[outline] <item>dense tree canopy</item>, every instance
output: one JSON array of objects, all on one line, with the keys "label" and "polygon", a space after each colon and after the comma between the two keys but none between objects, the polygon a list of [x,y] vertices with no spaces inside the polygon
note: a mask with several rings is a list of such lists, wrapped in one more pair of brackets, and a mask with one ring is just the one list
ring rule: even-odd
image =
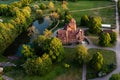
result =
[{"label": "dense tree canopy", "polygon": [[83,15],[81,18],[81,23],[80,21],[81,25],[81,26],[85,26],[88,27],[89,17],[87,15]]},{"label": "dense tree canopy", "polygon": [[45,54],[41,57],[33,58],[32,58],[27,59],[27,60],[24,64],[23,66],[27,74],[32,75],[40,75],[38,76],[44,75],[50,71],[51,70],[52,62],[50,58],[49,59],[49,55]]},{"label": "dense tree canopy", "polygon": [[65,12],[65,16],[64,14],[65,18],[65,22],[68,23],[71,19],[72,17],[69,11],[67,9]]},{"label": "dense tree canopy", "polygon": [[102,68],[103,62],[103,57],[101,53],[99,52],[98,52],[94,54],[90,62],[91,67],[97,71],[98,71]]},{"label": "dense tree canopy", "polygon": [[21,2],[23,6],[27,6],[34,0],[20,0],[20,2]]},{"label": "dense tree canopy", "polygon": [[[31,24],[32,20],[31,15],[31,8],[29,6],[25,7],[23,7],[21,6],[21,2],[14,2],[16,3],[11,4],[13,3],[9,4],[1,4],[0,7],[0,16],[3,16],[3,22],[0,22],[0,35],[1,41],[0,39],[1,44],[0,45],[0,50],[1,48],[0,53],[1,53],[9,46],[22,31],[27,29],[27,27]],[[4,21],[4,17],[9,17],[7,21],[5,19],[5,23]]]},{"label": "dense tree canopy", "polygon": [[88,22],[89,31],[90,33],[94,33],[97,34],[101,32],[101,23],[102,21],[100,17],[95,17],[97,16],[93,17],[89,17],[89,24]]},{"label": "dense tree canopy", "polygon": [[32,49],[29,45],[25,45],[25,43],[22,47],[22,48],[21,52],[23,56],[28,58],[33,56],[34,54],[34,49]]},{"label": "dense tree canopy", "polygon": [[76,59],[80,64],[84,63],[88,63],[90,59],[90,56],[86,47],[82,45],[78,45],[76,48]]},{"label": "dense tree canopy", "polygon": [[99,37],[99,45],[104,46],[108,46],[110,44],[111,38],[109,34],[110,33],[103,32],[105,33],[101,33],[101,35]]},{"label": "dense tree canopy", "polygon": [[111,39],[110,43],[115,43],[117,40],[117,33],[115,32],[111,32],[110,35]]},{"label": "dense tree canopy", "polygon": [[48,38],[44,35],[45,36],[41,35],[34,41],[35,50],[37,51],[37,54],[41,56],[44,52],[45,53],[49,54],[50,58],[51,56],[52,61],[55,61],[60,62],[64,57],[64,50],[62,44],[62,43],[59,39],[55,37],[51,38]]},{"label": "dense tree canopy", "polygon": [[109,80],[120,80],[120,73],[116,73],[118,74],[113,74],[110,78]]},{"label": "dense tree canopy", "polygon": [[40,9],[45,10],[46,9],[46,5],[43,3],[40,4]]},{"label": "dense tree canopy", "polygon": [[51,0],[49,3],[49,8],[52,10],[54,10],[54,4]]}]

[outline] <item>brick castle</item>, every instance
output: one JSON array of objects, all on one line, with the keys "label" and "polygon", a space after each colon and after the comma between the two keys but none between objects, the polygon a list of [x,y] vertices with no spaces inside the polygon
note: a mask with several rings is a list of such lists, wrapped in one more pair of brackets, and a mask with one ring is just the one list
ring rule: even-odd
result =
[{"label": "brick castle", "polygon": [[78,28],[76,28],[76,21],[72,18],[69,23],[65,25],[63,29],[58,30],[57,35],[57,37],[61,40],[63,44],[74,43],[81,43],[84,39],[84,31],[82,29]]}]

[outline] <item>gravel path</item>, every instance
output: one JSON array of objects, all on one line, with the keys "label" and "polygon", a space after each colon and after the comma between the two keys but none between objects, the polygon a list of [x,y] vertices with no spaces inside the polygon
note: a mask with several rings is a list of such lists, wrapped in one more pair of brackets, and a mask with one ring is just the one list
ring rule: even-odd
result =
[{"label": "gravel path", "polygon": [[3,75],[2,76],[3,80],[15,80],[7,76]]},{"label": "gravel path", "polygon": [[[16,66],[16,65],[10,62],[0,62],[0,66],[2,66],[3,67],[3,71],[4,71],[4,67],[8,66]],[[2,75],[3,80],[15,80],[5,75]]]},{"label": "gravel path", "polygon": [[69,12],[75,12],[84,11],[95,10],[108,8],[115,7],[115,5],[108,5],[110,6],[103,7],[93,8],[89,9],[77,10],[73,10]]}]

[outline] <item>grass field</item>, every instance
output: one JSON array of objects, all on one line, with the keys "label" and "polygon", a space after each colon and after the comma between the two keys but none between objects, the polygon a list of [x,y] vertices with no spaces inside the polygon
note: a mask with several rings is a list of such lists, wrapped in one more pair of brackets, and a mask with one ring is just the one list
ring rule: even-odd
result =
[{"label": "grass field", "polygon": [[93,44],[99,46],[98,41],[99,43],[99,38],[96,36],[88,36],[88,37],[92,42]]},{"label": "grass field", "polygon": [[19,1],[21,0],[0,0],[0,4],[8,4],[12,2]]},{"label": "grass field", "polygon": [[[113,28],[114,26],[115,28],[115,7],[112,7],[108,8],[95,10],[91,10],[81,11],[75,12],[71,12],[72,16],[76,19],[77,23],[80,24],[80,20],[81,16],[85,15],[86,13],[86,15],[95,16],[100,16],[102,19],[103,20],[102,23],[107,24],[111,24]],[[92,8],[104,7],[112,5],[115,5],[115,3],[110,1],[79,1],[75,3],[73,2],[68,2],[68,6],[70,11],[77,10],[91,9]]]},{"label": "grass field", "polygon": [[[50,72],[44,76],[40,77],[42,76],[27,76],[24,72],[24,70],[20,68],[16,69],[11,70],[13,71],[7,72],[4,74],[8,76],[9,76],[15,79],[16,80],[82,80],[82,70],[81,66],[75,63],[74,60],[75,49],[73,48],[74,49],[69,48],[65,48],[65,58],[62,62],[57,64],[53,64],[53,68],[52,68],[51,72]],[[64,67],[64,63],[66,63],[70,65],[70,68],[66,68]]]},{"label": "grass field", "polygon": [[[110,72],[114,70],[114,68],[110,68],[109,65],[113,63],[114,64],[116,64],[116,55],[114,51],[106,50],[102,49],[98,49],[92,48],[93,49],[89,49],[88,52],[92,55],[96,53],[96,52],[100,52],[103,56],[104,61],[103,70],[102,71],[108,74]],[[87,79],[94,78],[98,76],[94,73],[94,69],[93,71],[92,69],[88,67],[87,70]]]},{"label": "grass field", "polygon": [[9,60],[1,54],[0,55],[0,62],[5,62]]}]

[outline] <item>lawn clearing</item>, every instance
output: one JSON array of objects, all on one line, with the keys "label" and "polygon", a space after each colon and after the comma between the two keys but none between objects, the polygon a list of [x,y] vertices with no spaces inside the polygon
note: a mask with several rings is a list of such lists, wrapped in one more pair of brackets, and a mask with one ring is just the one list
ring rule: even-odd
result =
[{"label": "lawn clearing", "polygon": [[9,60],[4,56],[1,54],[0,55],[0,62],[5,62]]},{"label": "lawn clearing", "polygon": [[[71,80],[69,79],[76,80],[82,80],[82,69],[80,65],[76,64],[74,60],[75,48],[65,48],[65,58],[61,63],[57,63],[53,64],[53,68],[52,68],[51,72],[50,72],[44,76],[30,76],[26,75],[23,69],[19,67],[16,69],[11,70],[13,71],[7,72],[4,74],[8,76],[9,76],[16,80]],[[70,65],[70,68],[65,68],[64,65],[65,63]]]},{"label": "lawn clearing", "polygon": [[[101,23],[106,24],[111,24],[113,29],[114,27],[115,29],[115,6],[111,7],[110,7],[102,9],[91,10],[81,11],[71,12],[72,16],[74,17],[77,22],[77,24],[81,24],[80,23],[81,16],[85,15],[86,13],[86,15],[95,16],[100,16],[102,18],[103,22]],[[79,10],[91,9],[92,8],[105,7],[113,5],[115,5],[115,3],[110,1],[79,1],[75,2],[68,2],[68,6],[70,11]]]},{"label": "lawn clearing", "polygon": [[21,1],[19,0],[0,0],[0,4],[9,4],[16,1]]},{"label": "lawn clearing", "polygon": [[[115,68],[111,68],[110,65],[112,64],[116,64],[116,55],[114,51],[106,50],[102,49],[98,49],[92,48],[87,51],[92,55],[96,53],[97,52],[99,52],[103,55],[104,61],[103,69],[101,71],[107,74],[113,71]],[[87,79],[89,79],[97,77],[97,74],[93,72],[95,71],[88,66],[87,69]]]},{"label": "lawn clearing", "polygon": [[92,42],[93,44],[98,46],[98,44],[99,40],[97,36],[87,36]]}]

